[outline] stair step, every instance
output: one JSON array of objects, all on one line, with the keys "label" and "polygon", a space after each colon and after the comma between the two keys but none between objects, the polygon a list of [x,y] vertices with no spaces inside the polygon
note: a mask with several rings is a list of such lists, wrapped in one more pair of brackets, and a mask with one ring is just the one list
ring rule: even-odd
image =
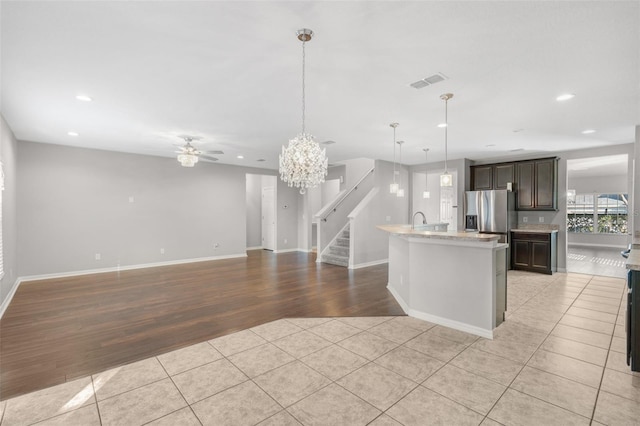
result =
[{"label": "stair step", "polygon": [[348,261],[349,263],[348,257],[341,256],[330,254],[326,254],[322,256],[322,262],[340,266],[348,267]]},{"label": "stair step", "polygon": [[333,245],[329,247],[329,254],[332,254],[347,257],[349,256],[349,247],[340,246],[334,245]]},{"label": "stair step", "polygon": [[336,240],[335,245],[345,247],[349,247],[349,238],[345,238],[340,237],[336,238]]},{"label": "stair step", "polygon": [[349,238],[350,236],[350,231],[348,230],[343,230],[341,235],[340,236],[340,237],[345,238]]}]

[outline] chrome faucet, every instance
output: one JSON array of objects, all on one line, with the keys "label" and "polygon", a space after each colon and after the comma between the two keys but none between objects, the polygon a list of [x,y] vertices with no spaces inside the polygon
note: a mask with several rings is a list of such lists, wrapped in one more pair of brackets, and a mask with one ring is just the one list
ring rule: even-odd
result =
[{"label": "chrome faucet", "polygon": [[423,225],[425,225],[427,224],[426,217],[423,212],[419,211],[418,211],[413,215],[412,219],[411,228],[413,231],[415,228],[414,224],[415,220],[415,218],[418,214],[422,215],[423,221]]}]

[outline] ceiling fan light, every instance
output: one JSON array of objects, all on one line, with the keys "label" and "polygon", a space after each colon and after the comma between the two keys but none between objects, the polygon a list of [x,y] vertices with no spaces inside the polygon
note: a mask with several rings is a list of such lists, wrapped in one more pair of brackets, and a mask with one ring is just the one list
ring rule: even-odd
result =
[{"label": "ceiling fan light", "polygon": [[198,161],[198,157],[197,155],[189,154],[182,154],[178,155],[177,159],[183,167],[194,167],[195,165]]}]

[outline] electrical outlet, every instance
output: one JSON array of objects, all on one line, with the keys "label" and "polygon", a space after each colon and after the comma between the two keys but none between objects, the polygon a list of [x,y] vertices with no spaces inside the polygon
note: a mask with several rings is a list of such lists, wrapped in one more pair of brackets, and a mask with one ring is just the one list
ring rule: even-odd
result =
[{"label": "electrical outlet", "polygon": [[134,203],[134,196],[129,196],[128,200],[130,204],[131,203]]},{"label": "electrical outlet", "polygon": [[403,276],[401,273],[400,278],[400,285],[403,285]]},{"label": "electrical outlet", "polygon": [[216,249],[220,247],[220,244],[218,243],[214,243],[214,249]]},{"label": "electrical outlet", "polygon": [[165,254],[165,250],[164,248],[160,248],[160,254],[163,255]]},{"label": "electrical outlet", "polygon": [[101,255],[100,253],[96,253],[95,256],[95,260],[97,261],[101,260]]},{"label": "electrical outlet", "polygon": [[544,223],[544,217],[539,217],[539,223]]},{"label": "electrical outlet", "polygon": [[285,237],[284,242],[285,245],[286,243],[287,245],[288,241]]},{"label": "electrical outlet", "polygon": [[526,216],[522,218],[523,223],[527,223],[528,221],[528,216],[527,218]]},{"label": "electrical outlet", "polygon": [[385,220],[387,221],[385,222],[390,222],[391,220],[391,216],[386,216]]}]

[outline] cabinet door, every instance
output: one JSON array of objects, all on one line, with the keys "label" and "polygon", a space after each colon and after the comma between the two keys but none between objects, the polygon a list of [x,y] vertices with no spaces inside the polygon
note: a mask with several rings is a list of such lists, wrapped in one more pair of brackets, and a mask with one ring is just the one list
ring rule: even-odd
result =
[{"label": "cabinet door", "polygon": [[548,159],[535,162],[535,207],[539,209],[544,209],[555,210],[557,207],[557,202],[556,159]]},{"label": "cabinet door", "polygon": [[522,210],[532,209],[535,207],[534,202],[534,162],[521,162],[517,164],[517,209]]},{"label": "cabinet door", "polygon": [[550,246],[549,242],[542,242],[532,241],[530,246],[531,250],[531,267],[534,268],[539,269],[542,271],[548,271],[550,268]]},{"label": "cabinet door", "polygon": [[515,182],[515,166],[512,162],[511,164],[496,164],[494,167],[494,177],[493,181],[494,185],[494,189],[499,190],[506,190],[508,182]]},{"label": "cabinet door", "polygon": [[493,167],[490,165],[486,166],[474,166],[472,175],[473,181],[472,186],[473,190],[493,190]]},{"label": "cabinet door", "polygon": [[513,267],[521,267],[528,268],[530,265],[530,242],[525,240],[515,240],[515,238],[512,242],[512,259]]}]

